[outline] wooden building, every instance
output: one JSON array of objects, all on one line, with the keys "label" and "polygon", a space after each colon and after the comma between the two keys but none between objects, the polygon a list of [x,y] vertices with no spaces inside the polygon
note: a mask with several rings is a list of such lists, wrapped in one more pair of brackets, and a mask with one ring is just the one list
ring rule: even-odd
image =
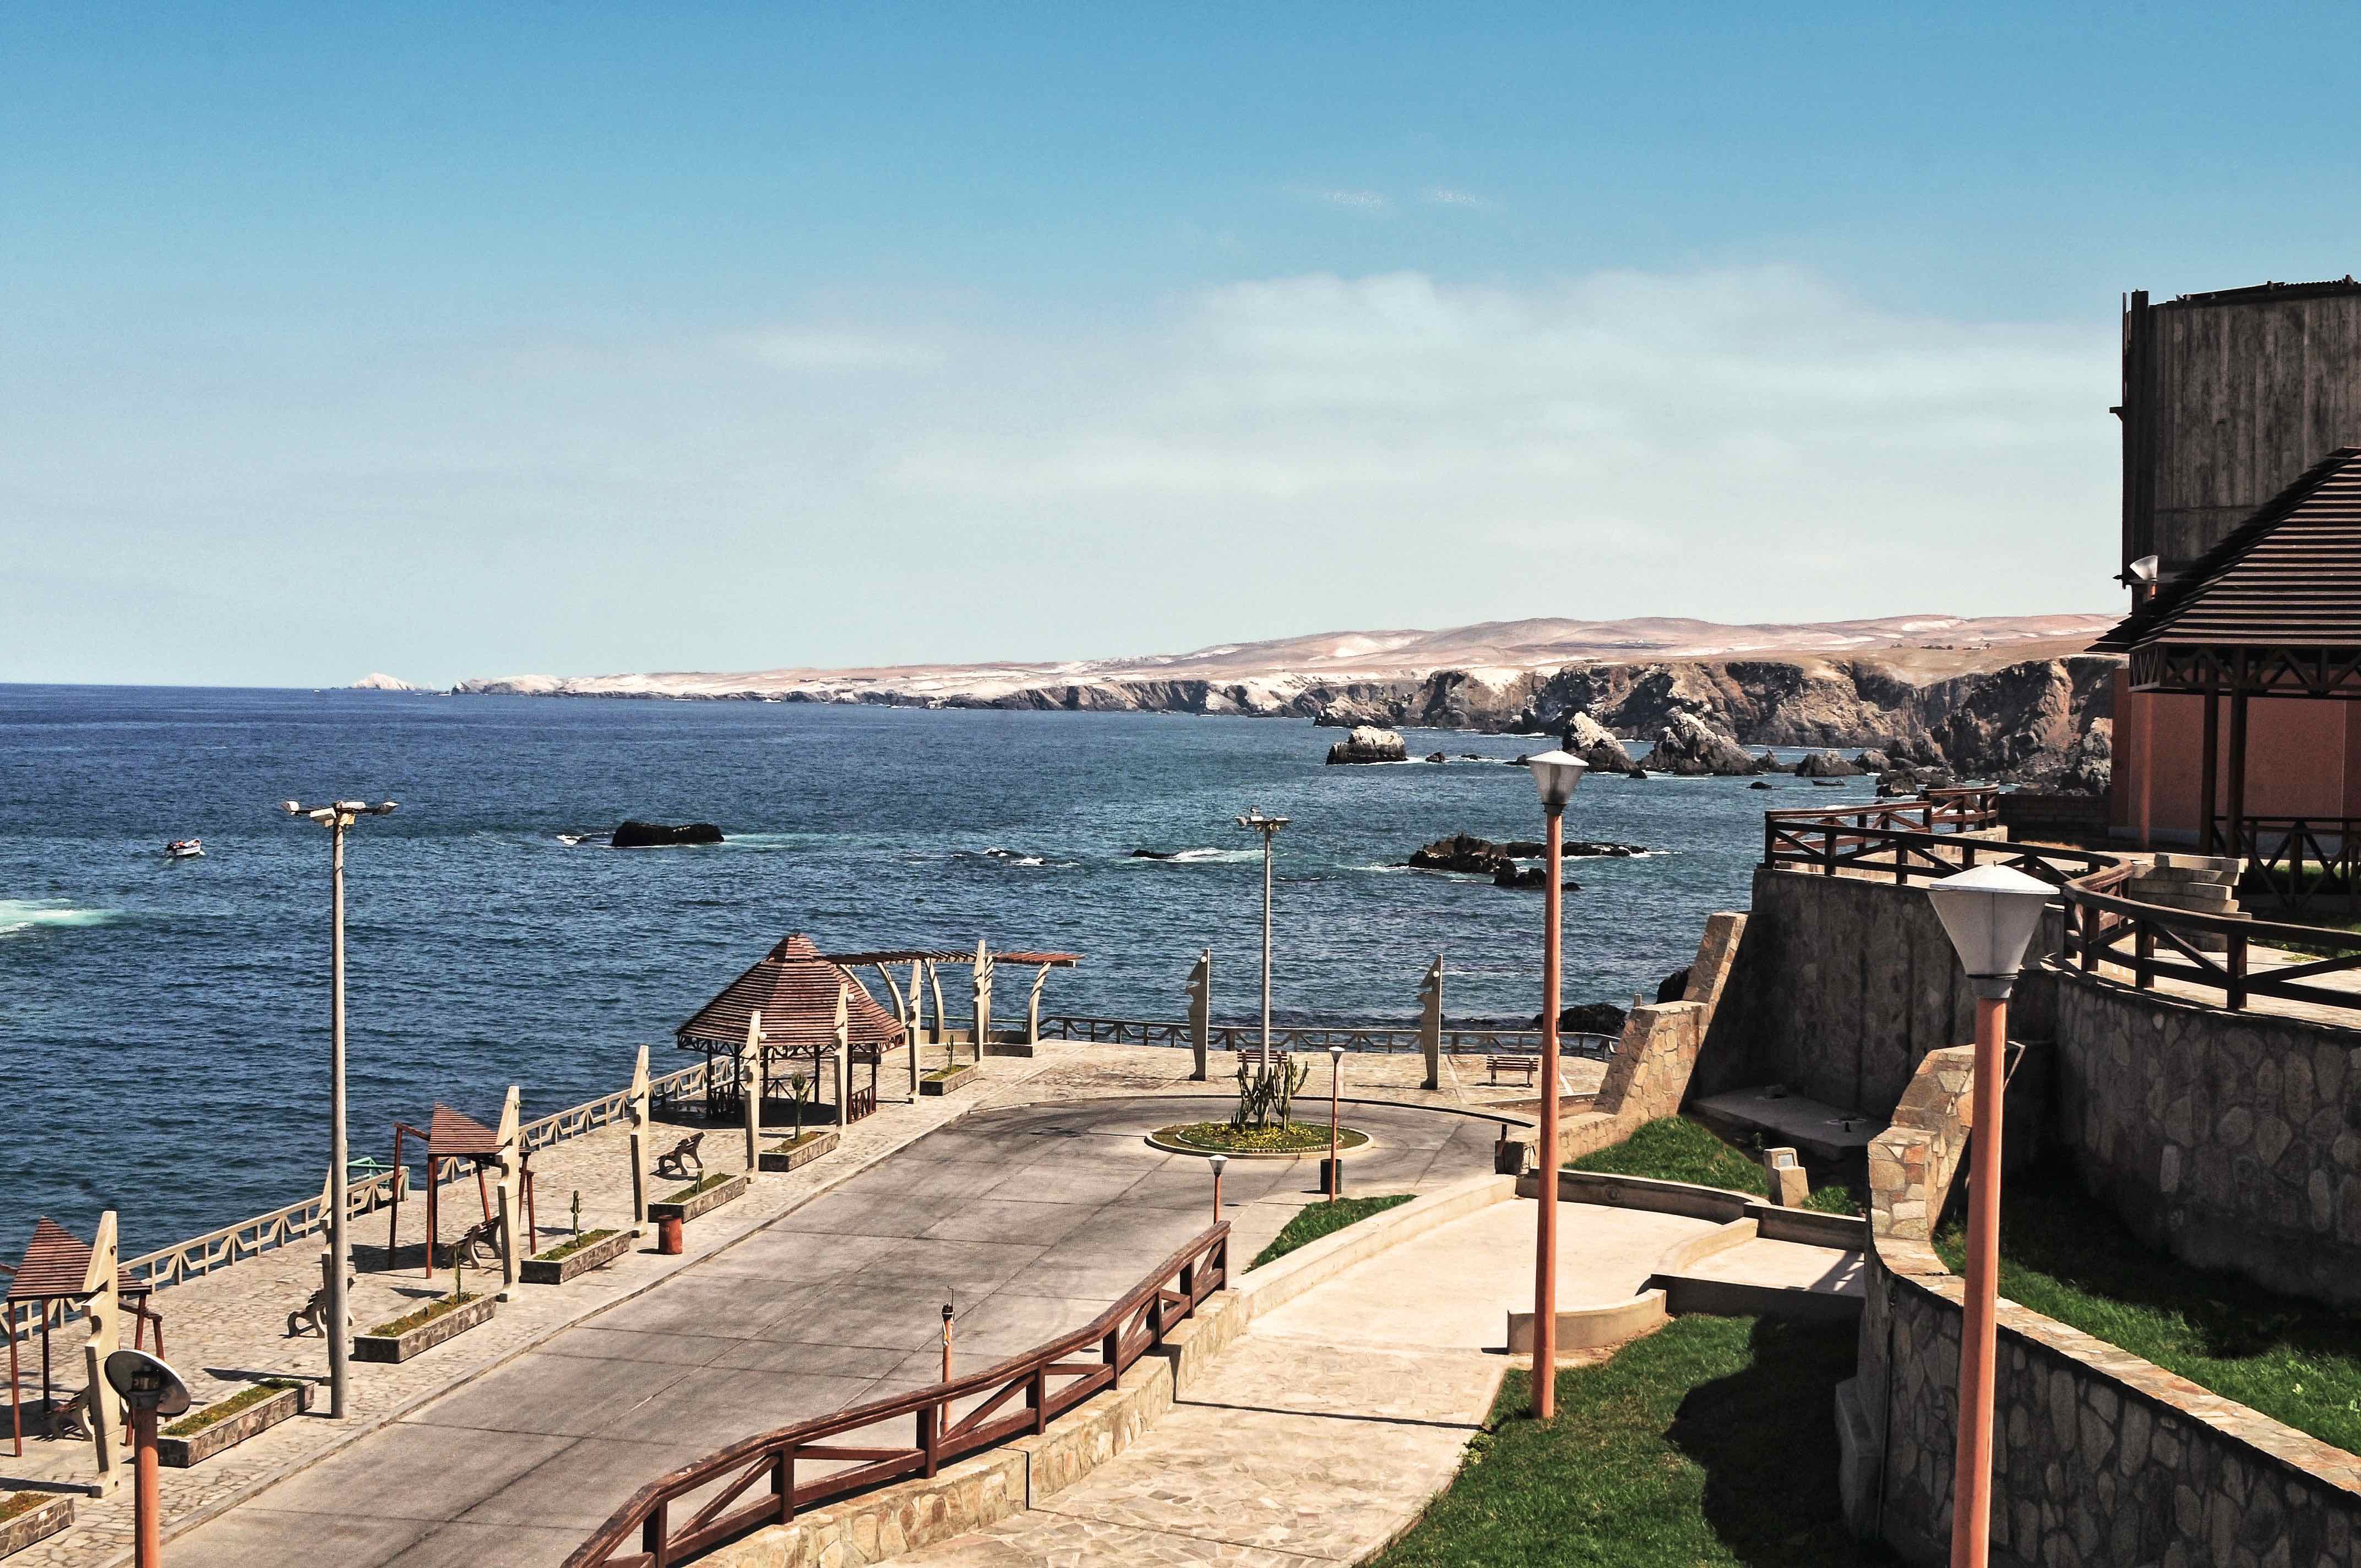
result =
[{"label": "wooden building", "polygon": [[[2115,688],[2111,837],[2143,846],[2257,850],[2250,825],[2262,820],[2329,824],[2361,817],[2361,707],[2240,677],[2235,658],[2165,661],[2158,637],[2185,639],[2171,647],[2329,648],[2361,640],[2361,626],[2339,622],[2357,609],[2319,593],[2304,598],[2304,567],[2264,571],[2301,540],[2317,548],[2354,476],[2347,449],[2361,447],[2361,284],[2350,277],[2327,282],[2265,285],[2151,302],[2145,292],[2129,295],[2123,316],[2122,557],[2134,615],[2098,647],[2136,654]],[[2169,625],[2155,615],[2178,606]]]}]

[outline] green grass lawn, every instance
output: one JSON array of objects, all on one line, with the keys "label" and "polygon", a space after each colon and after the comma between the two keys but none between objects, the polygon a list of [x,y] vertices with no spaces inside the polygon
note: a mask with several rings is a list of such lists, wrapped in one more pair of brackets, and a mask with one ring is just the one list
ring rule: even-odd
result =
[{"label": "green grass lawn", "polygon": [[1690,1568],[1701,1564],[1825,1568],[1892,1560],[1855,1545],[1840,1519],[1832,1388],[1855,1370],[1853,1327],[1700,1316],[1676,1319],[1656,1333],[1624,1345],[1606,1363],[1557,1374],[1558,1414],[1546,1425],[1530,1420],[1525,1371],[1512,1369],[1458,1476],[1408,1534],[1373,1562],[1380,1568],[1614,1564],[1616,1568]]},{"label": "green grass lawn", "polygon": [[[2361,1317],[2279,1297],[2232,1276],[2192,1269],[2148,1248],[2083,1193],[2070,1170],[2046,1166],[2011,1180],[2004,1190],[2000,1294],[2351,1453],[2361,1453]],[[1965,1264],[1957,1227],[1938,1236],[1936,1250],[1956,1272]]]},{"label": "green grass lawn", "polygon": [[[1757,1155],[1736,1147],[1702,1124],[1684,1116],[1663,1118],[1642,1125],[1624,1142],[1567,1163],[1570,1169],[1665,1179],[1721,1188],[1760,1197],[1768,1196],[1768,1179]],[[1860,1197],[1848,1183],[1830,1182],[1815,1186],[1806,1207],[1820,1212],[1850,1216],[1864,1212]]]},{"label": "green grass lawn", "polygon": [[1333,1203],[1317,1201],[1301,1209],[1255,1258],[1249,1267],[1258,1267],[1301,1246],[1374,1214],[1412,1201],[1413,1193],[1365,1197],[1342,1197]]}]

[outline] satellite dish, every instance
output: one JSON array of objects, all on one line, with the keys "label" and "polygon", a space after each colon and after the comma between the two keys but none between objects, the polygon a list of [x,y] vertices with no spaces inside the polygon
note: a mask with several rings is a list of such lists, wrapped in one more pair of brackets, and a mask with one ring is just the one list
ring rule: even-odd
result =
[{"label": "satellite dish", "polygon": [[174,1417],[187,1412],[192,1399],[184,1381],[163,1361],[137,1349],[121,1349],[110,1354],[104,1364],[104,1376],[115,1393],[135,1408],[152,1408],[159,1417]]}]

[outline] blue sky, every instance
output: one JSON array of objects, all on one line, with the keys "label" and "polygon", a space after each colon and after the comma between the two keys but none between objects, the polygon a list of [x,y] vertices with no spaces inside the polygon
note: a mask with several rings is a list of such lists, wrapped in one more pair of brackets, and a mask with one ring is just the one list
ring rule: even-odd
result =
[{"label": "blue sky", "polygon": [[1692,614],[1731,620],[2113,609],[2116,300],[2355,270],[2349,11],[2197,9],[1568,7],[1355,6],[14,8],[0,18],[1,679],[324,685],[379,668],[436,685],[466,675],[1093,656],[1310,631],[1543,615]]}]

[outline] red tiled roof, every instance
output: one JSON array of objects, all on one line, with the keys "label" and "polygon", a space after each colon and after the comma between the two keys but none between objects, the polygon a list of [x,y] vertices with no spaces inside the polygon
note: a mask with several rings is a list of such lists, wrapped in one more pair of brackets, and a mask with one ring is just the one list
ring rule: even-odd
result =
[{"label": "red tiled roof", "polygon": [[751,1014],[759,1011],[767,1047],[816,1052],[833,1047],[836,1003],[840,986],[847,987],[849,1036],[854,1057],[869,1060],[903,1040],[903,1026],[846,970],[818,951],[807,937],[791,935],[734,981],[675,1032],[681,1046],[715,1044],[734,1048],[743,1042]]}]

